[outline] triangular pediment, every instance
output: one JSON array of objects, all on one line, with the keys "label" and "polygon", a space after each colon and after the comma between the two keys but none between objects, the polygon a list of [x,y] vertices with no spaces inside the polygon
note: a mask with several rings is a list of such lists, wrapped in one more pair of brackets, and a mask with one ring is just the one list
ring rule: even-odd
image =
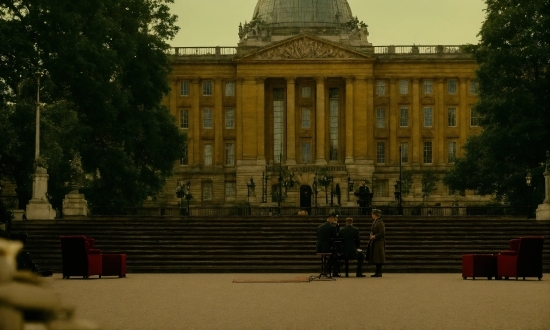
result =
[{"label": "triangular pediment", "polygon": [[318,60],[322,59],[333,60],[352,60],[371,59],[372,57],[368,55],[327,40],[307,35],[301,35],[296,37],[292,37],[245,55],[240,59],[246,61],[266,61],[289,60]]}]

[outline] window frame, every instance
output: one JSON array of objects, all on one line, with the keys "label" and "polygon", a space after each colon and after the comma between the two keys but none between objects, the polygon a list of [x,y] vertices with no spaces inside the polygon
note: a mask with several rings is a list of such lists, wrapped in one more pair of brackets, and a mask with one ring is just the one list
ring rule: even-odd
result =
[{"label": "window frame", "polygon": [[[455,107],[448,107],[447,110],[447,126],[450,127],[457,127],[457,108]],[[452,112],[452,116],[451,114]],[[452,110],[454,111],[451,111]]]},{"label": "window frame", "polygon": [[[450,95],[454,95],[458,94],[458,83],[457,79],[448,79],[447,82],[447,93]],[[453,82],[454,84],[454,91],[453,88]]]},{"label": "window frame", "polygon": [[409,80],[405,79],[401,79],[399,82],[399,91],[400,95],[408,95],[409,93]]},{"label": "window frame", "polygon": [[433,145],[432,141],[424,141],[423,144],[423,163],[426,164],[433,164]]},{"label": "window frame", "polygon": [[[212,108],[203,108],[202,115],[203,113],[203,128],[206,129],[213,129],[213,112]],[[209,125],[211,126],[207,126],[207,123],[211,124]]]},{"label": "window frame", "polygon": [[182,80],[184,81],[180,81],[180,96],[185,97],[191,96],[190,95],[190,82],[187,80]]},{"label": "window frame", "polygon": [[[380,108],[376,108],[376,128],[383,129],[381,128],[386,128],[386,115],[385,117],[386,112],[384,107],[378,107]],[[382,114],[382,116],[379,115]]]},{"label": "window frame", "polygon": [[213,164],[213,145],[210,143],[205,143],[203,147],[203,165],[206,166],[212,166]]},{"label": "window frame", "polygon": [[[399,115],[400,113],[399,120],[399,127],[409,127],[408,122],[409,124],[408,117],[408,106],[400,106],[399,109]],[[406,115],[407,116],[403,116],[404,110]]]},{"label": "window frame", "polygon": [[225,145],[225,166],[229,166],[231,167],[235,166],[235,143],[233,142],[226,142]]},{"label": "window frame", "polygon": [[433,80],[431,79],[424,79],[423,82],[423,94],[426,95],[432,95],[433,93]]},{"label": "window frame", "polygon": [[[433,107],[424,107],[423,110],[423,117],[424,115],[423,122],[423,127],[428,128],[432,128],[433,126]],[[427,116],[427,110],[429,110],[429,116]],[[429,118],[429,123],[428,121]]]},{"label": "window frame", "polygon": [[[224,85],[224,95],[227,97],[234,97],[235,95],[235,91],[236,85],[234,81],[226,81]],[[228,86],[232,86],[232,89],[229,89]],[[228,91],[231,91],[231,93],[228,93]]]},{"label": "window frame", "polygon": [[213,96],[213,81],[211,80],[203,80],[202,83],[202,96]]},{"label": "window frame", "polygon": [[379,164],[385,164],[386,162],[385,142],[383,141],[377,141],[376,146],[376,163]]},{"label": "window frame", "polygon": [[[225,129],[235,129],[235,108],[226,108],[225,111],[225,116],[224,120],[225,124]],[[231,112],[231,116],[228,116],[228,113]],[[228,126],[228,124],[229,123],[232,125]]]},{"label": "window frame", "polygon": [[189,129],[189,109],[180,109],[180,129]]},{"label": "window frame", "polygon": [[376,83],[376,96],[386,96],[386,81],[384,80],[377,80]]}]

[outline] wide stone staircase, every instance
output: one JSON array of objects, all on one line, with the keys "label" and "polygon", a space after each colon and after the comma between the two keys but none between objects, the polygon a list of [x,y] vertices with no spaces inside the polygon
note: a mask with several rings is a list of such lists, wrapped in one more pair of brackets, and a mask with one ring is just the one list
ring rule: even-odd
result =
[{"label": "wide stone staircase", "polygon": [[[278,273],[319,273],[321,260],[315,256],[316,228],[326,220],[314,217],[274,217],[227,218],[145,217],[96,218],[83,220],[13,221],[12,232],[28,232],[25,250],[31,253],[31,258],[40,268],[61,272],[61,252],[59,246],[59,237],[63,235],[84,235],[95,239],[95,247],[106,253],[126,253],[128,273],[219,273],[223,272]],[[550,221],[541,221],[512,219],[496,220],[481,218],[442,218],[420,219],[413,217],[385,217],[387,263],[384,268],[384,272],[436,272],[457,273],[461,272],[461,255],[468,253],[497,253],[508,248],[510,239],[530,235],[543,235],[545,239],[543,255],[544,271],[550,273]],[[362,236],[362,247],[366,247],[372,218],[355,218],[355,226],[359,228]],[[352,264],[350,271],[354,271],[356,265]],[[367,273],[372,267],[366,266]]]}]

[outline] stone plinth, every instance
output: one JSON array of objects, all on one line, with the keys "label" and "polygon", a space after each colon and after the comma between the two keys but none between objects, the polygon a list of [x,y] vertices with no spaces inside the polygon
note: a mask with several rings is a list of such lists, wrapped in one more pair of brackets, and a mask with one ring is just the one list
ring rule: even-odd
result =
[{"label": "stone plinth", "polygon": [[65,195],[65,199],[63,201],[63,216],[65,217],[69,216],[70,217],[77,217],[81,216],[86,217],[89,212],[87,204],[84,195],[79,193],[78,190],[72,190],[69,194]]},{"label": "stone plinth", "polygon": [[54,219],[56,214],[48,200],[46,196],[48,185],[48,180],[49,176],[45,168],[38,167],[33,177],[33,198],[29,202],[26,209],[26,215],[27,219],[32,220]]},{"label": "stone plinth", "polygon": [[545,220],[549,221],[550,219],[550,204],[545,204],[540,204],[537,209],[536,212],[536,220]]},{"label": "stone plinth", "polygon": [[550,221],[550,172],[548,169],[548,165],[544,173],[545,181],[545,198],[542,204],[539,205],[536,211],[536,220],[546,220]]}]

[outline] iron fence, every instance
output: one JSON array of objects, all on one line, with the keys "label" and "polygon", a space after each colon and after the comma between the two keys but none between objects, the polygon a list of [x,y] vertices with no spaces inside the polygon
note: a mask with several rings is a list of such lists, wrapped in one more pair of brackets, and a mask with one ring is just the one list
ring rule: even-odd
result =
[{"label": "iron fence", "polygon": [[173,47],[169,48],[168,53],[169,55],[182,56],[222,56],[233,55],[237,54],[237,47],[222,47],[218,46],[216,47]]},{"label": "iron fence", "polygon": [[[345,207],[336,206],[310,207],[268,207],[246,206],[208,207],[194,206],[189,208],[189,215],[186,208],[167,206],[158,207],[140,207],[106,208],[95,207],[91,209],[91,216],[161,216],[174,217],[181,216],[204,217],[227,217],[236,216],[245,217],[250,216],[254,217],[263,216],[294,216],[305,211],[307,216],[326,216],[333,211],[340,216],[349,216],[370,215],[372,208]],[[495,216],[512,216],[516,217],[527,216],[528,211],[527,207],[492,206],[407,206],[400,208],[396,206],[373,206],[381,210],[383,215],[418,217],[428,217]]]}]

